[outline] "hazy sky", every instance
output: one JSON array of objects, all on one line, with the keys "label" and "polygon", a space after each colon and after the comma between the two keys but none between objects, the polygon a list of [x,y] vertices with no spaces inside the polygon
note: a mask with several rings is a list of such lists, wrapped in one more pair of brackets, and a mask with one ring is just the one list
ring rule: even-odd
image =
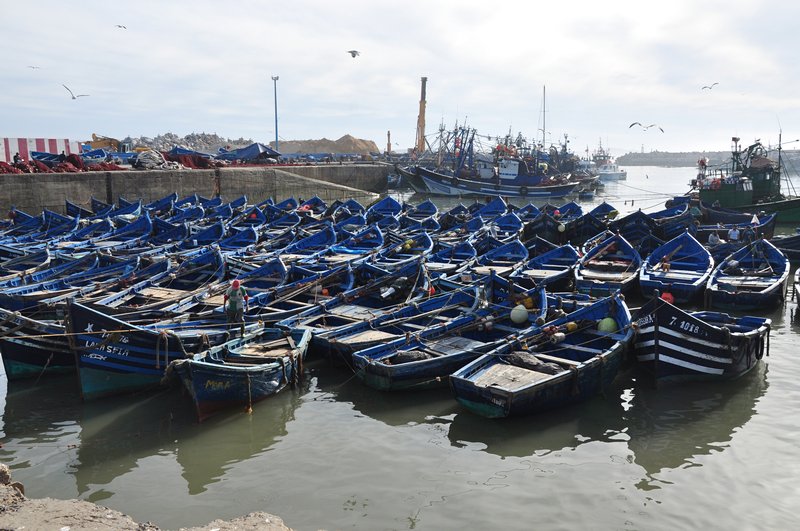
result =
[{"label": "hazy sky", "polygon": [[[428,76],[426,134],[432,141],[440,124],[466,123],[483,135],[515,134],[541,138],[543,124],[549,144],[569,135],[572,149],[579,153],[596,148],[600,139],[616,156],[631,151],[728,150],[731,137],[775,143],[782,127],[784,141],[800,138],[799,44],[800,6],[797,2],[737,0],[606,1],[496,2],[464,0],[328,1],[139,1],[134,2],[46,0],[19,2],[2,0],[0,24],[5,60],[0,73],[0,137],[64,137],[83,141],[94,133],[115,137],[206,132],[267,142],[275,139],[272,75],[278,75],[278,129],[280,140],[335,139],[345,134],[373,140],[384,150],[389,130],[395,149],[406,149],[414,144],[420,94],[420,76]],[[656,124],[665,130],[628,128],[633,121]],[[72,100],[62,84],[89,96]],[[354,59],[346,52],[352,48],[362,53]],[[543,87],[547,91],[543,123]]]}]

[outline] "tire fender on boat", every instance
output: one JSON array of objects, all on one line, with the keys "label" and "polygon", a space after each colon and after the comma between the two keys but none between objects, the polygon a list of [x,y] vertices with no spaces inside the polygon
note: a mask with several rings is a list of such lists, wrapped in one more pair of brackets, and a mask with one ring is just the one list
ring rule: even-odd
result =
[{"label": "tire fender on boat", "polygon": [[527,196],[528,192],[528,188],[525,186],[521,186],[519,190],[520,195],[523,196]]}]

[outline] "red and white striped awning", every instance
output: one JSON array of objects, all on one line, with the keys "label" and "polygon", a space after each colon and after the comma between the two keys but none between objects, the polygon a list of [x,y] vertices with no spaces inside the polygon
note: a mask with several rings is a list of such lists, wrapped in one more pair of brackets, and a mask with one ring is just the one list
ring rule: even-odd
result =
[{"label": "red and white striped awning", "polygon": [[63,151],[67,154],[76,153],[80,153],[80,142],[67,139],[35,138],[2,138],[0,141],[0,161],[12,162],[15,154],[17,153],[27,161],[30,161],[30,152],[35,151],[59,154]]}]

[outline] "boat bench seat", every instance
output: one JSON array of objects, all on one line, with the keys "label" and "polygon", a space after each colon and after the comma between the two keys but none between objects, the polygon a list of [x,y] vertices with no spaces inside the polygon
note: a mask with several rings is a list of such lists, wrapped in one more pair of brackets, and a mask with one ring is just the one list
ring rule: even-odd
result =
[{"label": "boat bench seat", "polygon": [[564,273],[568,273],[568,269],[558,268],[552,269],[526,269],[521,271],[519,275],[531,277],[536,278],[543,278],[553,276]]},{"label": "boat bench seat", "polygon": [[700,264],[690,262],[678,261],[669,261],[670,267],[671,269],[680,268],[699,268]]},{"label": "boat bench seat", "polygon": [[535,357],[543,361],[553,362],[562,365],[573,367],[580,365],[582,363],[570,359],[553,356],[548,354],[540,353],[534,353]]}]

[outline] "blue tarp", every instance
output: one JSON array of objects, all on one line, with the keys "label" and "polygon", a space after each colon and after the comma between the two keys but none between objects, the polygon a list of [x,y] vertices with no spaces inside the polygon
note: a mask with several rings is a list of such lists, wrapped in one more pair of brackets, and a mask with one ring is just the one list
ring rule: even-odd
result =
[{"label": "blue tarp", "polygon": [[276,158],[281,156],[280,153],[265,145],[257,142],[246,147],[228,151],[221,149],[219,154],[215,157],[218,159],[225,160],[243,160],[248,161],[269,158]]},{"label": "blue tarp", "polygon": [[176,146],[171,149],[168,153],[173,156],[182,155],[195,155],[200,156],[204,158],[212,158],[213,156],[209,154],[180,147],[176,145]]}]

